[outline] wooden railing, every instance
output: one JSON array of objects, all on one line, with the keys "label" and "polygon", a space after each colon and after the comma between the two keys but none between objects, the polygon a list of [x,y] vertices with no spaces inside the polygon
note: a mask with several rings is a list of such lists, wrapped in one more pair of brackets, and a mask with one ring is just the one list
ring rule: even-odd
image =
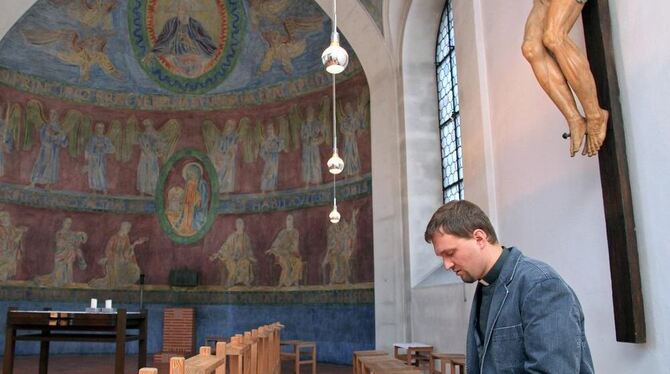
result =
[{"label": "wooden railing", "polygon": [[[283,326],[277,322],[270,325],[261,326],[257,329],[233,336],[228,344],[222,339],[216,341],[214,355],[211,346],[201,346],[199,355],[186,359],[182,357],[173,357],[170,361],[169,374],[280,374],[280,333]],[[143,368],[139,370],[139,374],[160,374],[156,368]]]}]

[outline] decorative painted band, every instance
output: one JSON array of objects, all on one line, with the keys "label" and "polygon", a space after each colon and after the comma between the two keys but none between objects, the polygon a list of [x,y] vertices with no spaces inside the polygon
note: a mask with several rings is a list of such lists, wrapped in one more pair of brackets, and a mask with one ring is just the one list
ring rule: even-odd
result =
[{"label": "decorative painted band", "polygon": [[[74,86],[48,80],[35,76],[10,70],[5,67],[0,67],[0,85],[41,96],[53,97],[81,104],[88,104],[110,108],[157,111],[181,111],[237,109],[284,101],[325,89],[331,84],[331,77],[323,72],[315,73],[309,76],[274,85],[251,90],[217,94],[201,95],[164,95],[120,92]],[[362,66],[355,60],[350,62],[349,68],[338,77],[338,82],[345,81],[363,73]]]},{"label": "decorative painted band", "polygon": [[[252,290],[247,288],[236,288],[225,290],[220,287],[197,287],[192,289],[163,286],[148,286],[143,290],[143,303],[167,303],[171,305],[196,304],[354,304],[374,304],[374,288],[372,283],[362,283],[337,286],[309,286],[295,287],[288,289],[280,289],[268,287],[257,287]],[[103,290],[84,288],[43,288],[27,285],[27,281],[13,281],[11,286],[6,284],[0,287],[0,300],[10,301],[23,300],[58,301],[67,301],[87,303],[90,299],[99,296]],[[139,303],[139,289],[136,284],[126,289],[120,290],[104,290],[105,298],[112,299],[117,303]]]},{"label": "decorative painted band", "polygon": [[[156,214],[156,209],[154,198],[134,196],[113,196],[78,192],[47,190],[9,183],[0,183],[0,202],[50,209],[56,209],[72,211],[118,213],[131,214]],[[308,189],[296,189],[270,193],[219,195],[217,214],[230,214],[261,213],[282,210],[289,210],[321,206],[332,204],[332,187],[329,183]],[[338,201],[353,200],[372,195],[372,183],[370,173],[361,176],[347,179],[338,183],[337,196]]]}]

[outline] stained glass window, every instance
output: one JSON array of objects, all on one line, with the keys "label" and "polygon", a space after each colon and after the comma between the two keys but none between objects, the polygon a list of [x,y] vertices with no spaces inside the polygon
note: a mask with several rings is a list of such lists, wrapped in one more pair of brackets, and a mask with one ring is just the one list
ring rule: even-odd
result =
[{"label": "stained glass window", "polygon": [[464,198],[463,182],[463,172],[462,153],[458,91],[457,70],[456,64],[453,13],[451,0],[447,0],[445,7],[443,11],[437,38],[436,58],[437,86],[439,114],[439,133],[441,141],[442,176],[443,202]]}]

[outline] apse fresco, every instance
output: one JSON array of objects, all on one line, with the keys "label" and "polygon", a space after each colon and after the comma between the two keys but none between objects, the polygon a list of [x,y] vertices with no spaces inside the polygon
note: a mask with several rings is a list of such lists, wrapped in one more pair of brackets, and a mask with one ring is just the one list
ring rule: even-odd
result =
[{"label": "apse fresco", "polygon": [[[370,303],[373,277],[369,91],[365,75],[348,43],[351,65],[338,77],[337,104],[332,106],[330,78],[321,65],[320,54],[329,43],[330,20],[312,0],[139,0],[87,1],[39,0],[0,41],[0,282],[6,294],[22,295],[26,292],[51,292],[51,299],[81,297],[92,290],[136,291],[140,274],[144,274],[149,299],[159,303],[177,292],[196,300],[241,300],[280,291],[349,292],[359,301]],[[336,225],[327,221],[333,198],[333,179],[325,165],[332,152],[332,111],[337,115],[338,147],[346,167],[337,180],[337,201],[343,219]],[[188,269],[199,273],[199,286],[189,288],[170,288],[169,275],[175,269]],[[342,295],[326,293],[323,303]]]}]

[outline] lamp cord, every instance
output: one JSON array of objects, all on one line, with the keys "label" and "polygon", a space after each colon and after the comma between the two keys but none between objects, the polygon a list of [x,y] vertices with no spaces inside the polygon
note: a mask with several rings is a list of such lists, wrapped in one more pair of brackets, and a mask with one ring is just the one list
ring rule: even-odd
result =
[{"label": "lamp cord", "polygon": [[333,32],[337,32],[337,11],[336,7],[337,3],[337,0],[333,0],[334,15],[334,19]]},{"label": "lamp cord", "polygon": [[337,150],[337,143],[336,122],[336,87],[335,74],[331,74],[332,76],[332,102],[333,124],[333,149],[335,153]]}]

